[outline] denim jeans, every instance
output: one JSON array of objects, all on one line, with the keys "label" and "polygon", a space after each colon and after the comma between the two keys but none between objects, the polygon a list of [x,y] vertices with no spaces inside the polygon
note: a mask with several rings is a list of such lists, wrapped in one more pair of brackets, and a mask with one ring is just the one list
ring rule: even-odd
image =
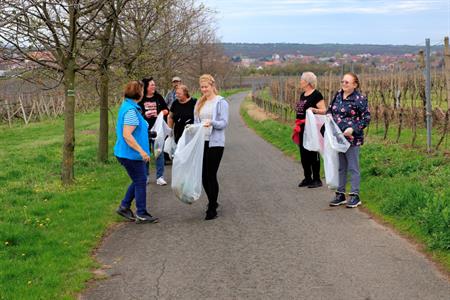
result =
[{"label": "denim jeans", "polygon": [[346,153],[339,153],[339,181],[338,192],[345,193],[346,186],[347,180],[347,173],[350,172],[351,177],[350,181],[351,185],[351,189],[350,193],[359,194],[360,190],[360,177],[359,156],[360,146],[350,146]]},{"label": "denim jeans", "polygon": [[147,212],[146,205],[146,183],[147,179],[148,169],[145,162],[141,160],[133,160],[122,158],[116,157],[121,164],[126,170],[132,182],[129,186],[124,198],[120,205],[129,209],[134,198],[136,201],[137,215],[142,215]]},{"label": "denim jeans", "polygon": [[[164,157],[164,152],[162,152],[158,157],[156,160],[156,179],[163,177],[164,173],[164,162],[165,164]],[[150,148],[152,153],[154,153],[154,140],[150,139]]]}]

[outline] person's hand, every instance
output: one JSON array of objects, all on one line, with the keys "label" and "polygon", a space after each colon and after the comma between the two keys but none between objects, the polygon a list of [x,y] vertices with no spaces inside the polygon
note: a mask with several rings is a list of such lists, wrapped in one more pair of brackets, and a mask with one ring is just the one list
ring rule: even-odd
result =
[{"label": "person's hand", "polygon": [[143,161],[145,162],[149,162],[150,160],[150,156],[144,151],[143,150],[140,154],[142,158]]},{"label": "person's hand", "polygon": [[207,119],[205,121],[204,119],[203,126],[206,127],[210,127],[211,125],[211,120]]},{"label": "person's hand", "polygon": [[353,138],[353,128],[350,127],[348,128],[343,132],[344,136],[351,138]]},{"label": "person's hand", "polygon": [[309,110],[313,113],[316,114],[318,110],[319,109],[311,107],[307,109]]}]

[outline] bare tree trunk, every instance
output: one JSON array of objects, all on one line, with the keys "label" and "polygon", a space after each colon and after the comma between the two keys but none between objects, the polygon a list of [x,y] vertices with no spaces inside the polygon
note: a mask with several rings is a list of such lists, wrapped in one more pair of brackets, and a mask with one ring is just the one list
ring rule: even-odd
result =
[{"label": "bare tree trunk", "polygon": [[75,137],[75,82],[76,62],[75,58],[76,40],[77,36],[76,32],[77,26],[76,22],[77,18],[77,9],[75,6],[79,2],[73,0],[69,2],[69,34],[70,48],[64,64],[66,67],[64,70],[64,85],[66,93],[64,107],[64,116],[65,120],[64,129],[64,135],[63,154],[61,178],[64,185],[72,184],[74,180],[74,159]]},{"label": "bare tree trunk", "polygon": [[98,156],[98,161],[102,162],[106,162],[108,159],[108,137],[109,133],[108,106],[109,99],[108,95],[109,89],[109,66],[107,62],[103,64],[103,65],[100,71],[100,108],[99,133]]},{"label": "bare tree trunk", "polygon": [[64,110],[65,123],[64,124],[64,140],[63,149],[62,172],[62,181],[65,185],[73,183],[74,177],[74,159],[75,137],[75,93],[74,89],[75,85],[75,62],[74,58],[69,58],[65,72],[64,79],[64,85],[66,92]]},{"label": "bare tree trunk", "polygon": [[115,35],[115,26],[114,31],[112,22],[110,21],[107,25],[104,33],[101,39],[102,48],[100,68],[99,67],[100,75],[100,102],[99,104],[100,108],[99,131],[99,138],[97,158],[99,162],[106,162],[108,159],[108,149],[109,127],[109,77],[110,57],[114,42],[113,34]]}]

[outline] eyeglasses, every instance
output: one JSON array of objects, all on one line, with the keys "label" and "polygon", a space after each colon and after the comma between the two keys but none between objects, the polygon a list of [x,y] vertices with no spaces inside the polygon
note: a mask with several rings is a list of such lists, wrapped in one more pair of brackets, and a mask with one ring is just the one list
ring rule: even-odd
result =
[{"label": "eyeglasses", "polygon": [[350,84],[350,82],[346,80],[342,80],[341,83],[342,84]]}]

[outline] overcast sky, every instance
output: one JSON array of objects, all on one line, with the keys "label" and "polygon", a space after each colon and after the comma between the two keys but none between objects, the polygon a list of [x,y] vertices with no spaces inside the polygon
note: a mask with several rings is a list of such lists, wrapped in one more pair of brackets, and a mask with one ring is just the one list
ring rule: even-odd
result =
[{"label": "overcast sky", "polygon": [[432,45],[442,43],[444,36],[450,35],[450,0],[440,0],[418,1],[414,0],[404,1],[399,0],[383,1],[369,0],[365,1],[351,0],[223,0],[200,0],[206,5],[217,12],[216,16],[219,38],[224,42],[252,42],[256,43],[277,42],[310,43],[314,44],[323,43],[347,43],[392,44],[423,45],[426,38],[430,38]]}]

